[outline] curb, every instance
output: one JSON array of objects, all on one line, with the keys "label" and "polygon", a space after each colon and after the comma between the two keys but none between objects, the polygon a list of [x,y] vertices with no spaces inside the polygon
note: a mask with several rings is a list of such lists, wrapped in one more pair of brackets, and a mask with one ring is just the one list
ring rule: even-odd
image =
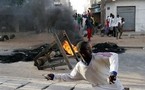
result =
[{"label": "curb", "polygon": [[145,47],[141,46],[120,46],[120,47],[128,49],[145,49]]},{"label": "curb", "polygon": [[131,36],[129,37],[138,36],[145,36],[145,33],[143,32],[138,32],[140,33],[136,32],[126,32],[128,33],[123,33],[122,37],[123,36]]}]

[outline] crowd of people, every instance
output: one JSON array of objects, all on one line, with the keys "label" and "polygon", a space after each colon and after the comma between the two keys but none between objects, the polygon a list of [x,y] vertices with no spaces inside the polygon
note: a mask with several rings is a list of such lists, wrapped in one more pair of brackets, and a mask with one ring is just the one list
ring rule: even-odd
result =
[{"label": "crowd of people", "polygon": [[73,15],[75,22],[77,22],[78,27],[81,35],[83,36],[87,36],[89,42],[90,40],[91,42],[91,39],[94,27],[94,20],[90,13],[89,14],[89,10],[87,14],[85,14],[81,15],[76,13],[77,14]]},{"label": "crowd of people", "polygon": [[98,33],[102,36],[102,35],[106,35],[110,37],[110,36],[115,37],[117,38],[115,39],[122,39],[123,27],[125,22],[124,18],[123,18],[118,15],[115,18],[115,14],[114,16],[111,12],[109,17],[108,15],[105,21],[105,22],[104,26],[103,24],[96,24],[96,21],[95,21],[93,16],[91,15],[89,11],[88,12],[88,13],[84,15],[77,14],[77,12],[74,16],[73,14],[74,19],[78,25],[79,31],[82,36],[87,36],[88,40],[88,41],[92,41],[91,40],[92,35]]},{"label": "crowd of people", "polygon": [[108,36],[110,35],[116,37],[117,39],[121,39],[121,38],[123,31],[123,26],[125,22],[124,18],[123,18],[118,15],[115,17],[111,12],[110,16],[107,17],[105,27],[106,25],[106,32]]}]

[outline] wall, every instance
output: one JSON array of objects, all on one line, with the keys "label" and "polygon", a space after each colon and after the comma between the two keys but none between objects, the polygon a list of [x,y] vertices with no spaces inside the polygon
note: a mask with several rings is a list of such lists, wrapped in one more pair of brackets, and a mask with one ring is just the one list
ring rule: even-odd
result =
[{"label": "wall", "polygon": [[[111,14],[109,13],[113,13],[116,17],[117,10],[117,6],[135,6],[136,7],[136,11],[135,16],[136,17],[135,20],[135,32],[143,32],[141,31],[145,32],[145,14],[144,16],[145,12],[145,8],[144,3],[145,5],[145,0],[131,0],[133,1],[127,0],[129,1],[126,0],[122,1],[120,0],[118,1],[107,3],[105,9],[106,7],[106,17],[109,15]],[[110,10],[107,10],[107,7],[110,7]]]}]

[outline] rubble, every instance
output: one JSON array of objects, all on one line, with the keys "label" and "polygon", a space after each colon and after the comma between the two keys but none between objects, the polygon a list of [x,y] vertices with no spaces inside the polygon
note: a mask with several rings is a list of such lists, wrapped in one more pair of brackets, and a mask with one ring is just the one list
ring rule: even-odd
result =
[{"label": "rubble", "polygon": [[36,48],[32,49],[17,49],[9,51],[1,51],[2,53],[0,55],[0,62],[3,63],[9,63],[21,61],[32,61],[35,56],[45,48],[50,46],[48,45],[50,44],[45,44],[43,45],[42,45]]},{"label": "rubble", "polygon": [[93,51],[94,53],[101,52],[111,52],[120,53],[124,53],[125,52],[125,48],[121,47],[120,48],[117,44],[110,42],[106,42],[104,43],[98,43],[93,46]]}]

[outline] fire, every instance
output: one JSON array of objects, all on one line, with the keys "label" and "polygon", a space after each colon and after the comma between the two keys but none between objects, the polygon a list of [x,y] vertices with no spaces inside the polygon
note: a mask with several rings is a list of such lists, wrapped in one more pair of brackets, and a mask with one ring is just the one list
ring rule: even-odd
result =
[{"label": "fire", "polygon": [[[65,52],[66,50],[68,54],[73,55],[74,55],[72,50],[68,42],[68,41],[65,40],[63,43],[63,47],[65,50]],[[77,47],[72,44],[71,44],[74,51],[77,52],[78,52],[77,49]]]}]

